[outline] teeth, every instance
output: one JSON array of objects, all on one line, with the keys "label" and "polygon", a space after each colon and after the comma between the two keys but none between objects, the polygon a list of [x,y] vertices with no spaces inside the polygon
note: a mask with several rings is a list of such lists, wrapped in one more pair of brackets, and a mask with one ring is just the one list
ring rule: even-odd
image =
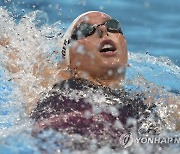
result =
[{"label": "teeth", "polygon": [[102,48],[102,50],[108,48],[112,48],[113,46],[109,44],[105,44]]}]

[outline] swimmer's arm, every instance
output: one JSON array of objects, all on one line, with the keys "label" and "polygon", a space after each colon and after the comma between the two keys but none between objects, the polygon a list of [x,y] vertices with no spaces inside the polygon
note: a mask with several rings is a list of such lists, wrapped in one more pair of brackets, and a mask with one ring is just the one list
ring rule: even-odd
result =
[{"label": "swimmer's arm", "polygon": [[[39,80],[38,84],[36,85],[39,89],[41,86],[41,89],[47,89],[48,87],[52,87],[57,81],[58,83],[60,79],[65,79],[69,78],[69,73],[68,73],[65,71],[60,71],[59,67],[60,68],[63,69],[67,65],[62,64],[57,66],[58,67],[50,68],[44,67],[45,59],[44,61],[43,56],[40,55],[36,60],[39,62],[37,63],[35,63],[32,67],[32,75]],[[21,85],[21,90],[25,96],[27,103],[27,111],[29,114],[36,105],[37,105],[37,101],[39,100],[40,96],[40,94],[35,91],[31,89],[29,89],[29,85],[32,85],[31,81],[26,81],[27,82],[25,84]],[[15,74],[21,72],[26,72],[23,67],[20,67],[17,63],[17,62],[22,60],[20,58],[18,55],[19,50],[17,49],[11,49],[11,51],[7,53],[5,53],[9,59],[6,64],[7,68],[8,69],[10,73]],[[10,43],[10,39],[8,38],[2,38],[4,39],[0,39],[0,46],[4,46],[2,47],[7,48]],[[18,74],[17,76],[13,77],[13,81],[14,81],[19,84],[22,80],[19,76]],[[23,80],[25,81],[25,79],[23,79]]]},{"label": "swimmer's arm", "polygon": [[[51,84],[54,79],[58,80],[57,79],[57,78],[61,79],[62,78],[64,79],[69,78],[70,74],[69,71],[67,74],[67,71],[60,71],[65,69],[67,65],[63,63],[58,65],[56,67],[51,68],[53,67],[46,68],[48,67],[43,67],[43,66],[45,62],[45,58],[44,60],[43,56],[39,55],[36,60],[39,63],[35,63],[32,67],[33,69],[32,75],[38,78],[42,78],[42,80],[41,84],[43,87],[47,87],[49,82],[51,82]],[[11,50],[7,55],[10,60],[11,63],[7,62],[7,66],[8,70],[12,73],[16,73],[20,71],[26,71],[16,63],[21,60],[19,56],[18,55],[19,50],[17,49],[11,49]],[[11,43],[10,42],[9,38],[3,38],[1,39],[0,40],[0,45],[4,47],[9,47],[7,46]],[[46,66],[47,64],[49,62],[46,62]],[[39,69],[42,68],[44,69]]]},{"label": "swimmer's arm", "polygon": [[[18,54],[18,49],[11,49],[11,51],[9,52],[3,51],[5,55],[9,58],[10,62],[7,62],[7,68],[10,72],[15,73],[19,71],[20,71],[20,67],[18,66],[17,61],[19,59]],[[0,46],[5,47],[3,48],[8,48],[8,47],[10,44],[10,39],[8,38],[1,38],[0,41]]]},{"label": "swimmer's arm", "polygon": [[[40,81],[40,85],[38,86],[41,86],[44,92],[47,91],[47,92],[52,89],[53,85],[56,83],[60,82],[61,80],[65,80],[70,78],[71,75],[70,72],[64,71],[60,71],[55,68],[49,69],[47,69],[41,72],[38,72],[38,70],[36,67],[37,70],[33,70],[35,71],[34,73],[37,78],[41,77],[39,78],[43,79]],[[37,103],[41,96],[41,94],[33,93],[26,93],[28,94],[27,99],[28,97],[27,103],[27,107],[26,109],[28,114],[29,114],[34,110],[37,105]],[[26,89],[25,91],[28,91],[26,87],[22,87]],[[61,70],[62,68],[64,66],[61,66]]]},{"label": "swimmer's arm", "polygon": [[9,38],[1,38],[0,41],[0,45],[4,47],[7,47],[5,46],[9,45],[10,41],[9,42]]}]

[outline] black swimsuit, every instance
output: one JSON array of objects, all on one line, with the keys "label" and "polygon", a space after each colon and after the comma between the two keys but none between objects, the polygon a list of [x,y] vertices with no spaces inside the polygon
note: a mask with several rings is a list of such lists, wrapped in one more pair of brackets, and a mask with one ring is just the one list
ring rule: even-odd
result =
[{"label": "black swimsuit", "polygon": [[[32,112],[31,117],[36,120],[40,129],[52,128],[56,130],[61,132],[65,132],[69,134],[78,134],[90,139],[95,139],[102,145],[106,144],[110,144],[112,146],[119,146],[119,139],[122,134],[129,132],[129,128],[127,128],[127,122],[128,118],[136,119],[139,124],[138,125],[142,123],[142,117],[147,118],[149,112],[148,111],[155,107],[148,107],[143,103],[145,98],[143,94],[132,94],[123,90],[113,90],[110,88],[95,85],[88,81],[84,79],[76,79],[72,78],[55,85],[51,91],[44,98],[38,102],[37,108]],[[117,122],[121,122],[123,128],[117,127]]]}]

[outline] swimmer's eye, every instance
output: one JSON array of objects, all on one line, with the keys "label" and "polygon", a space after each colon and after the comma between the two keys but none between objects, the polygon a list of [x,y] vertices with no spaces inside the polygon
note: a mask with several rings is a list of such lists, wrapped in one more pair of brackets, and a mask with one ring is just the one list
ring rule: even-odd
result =
[{"label": "swimmer's eye", "polygon": [[83,39],[81,38],[87,37],[93,34],[95,31],[96,30],[94,26],[93,28],[93,25],[86,23],[82,23],[84,24],[79,24],[81,25],[77,27],[73,33],[71,38],[74,40]]},{"label": "swimmer's eye", "polygon": [[123,35],[123,33],[121,29],[119,21],[114,19],[113,19],[106,21],[104,25],[108,28],[107,29],[109,32],[120,33]]},{"label": "swimmer's eye", "polygon": [[72,34],[71,39],[76,40],[78,40],[89,36],[93,34],[94,34],[95,30],[96,32],[97,27],[102,26],[100,25],[105,25],[105,28],[106,26],[108,32],[117,33],[121,33],[123,35],[120,25],[119,21],[114,19],[111,19],[102,24],[98,25],[94,25],[87,23],[82,23],[74,30]]}]

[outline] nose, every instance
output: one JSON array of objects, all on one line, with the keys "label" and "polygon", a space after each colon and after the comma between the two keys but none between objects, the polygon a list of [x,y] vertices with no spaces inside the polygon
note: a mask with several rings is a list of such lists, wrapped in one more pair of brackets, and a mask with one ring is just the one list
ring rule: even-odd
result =
[{"label": "nose", "polygon": [[97,33],[100,38],[104,37],[105,35],[108,36],[108,32],[106,26],[102,25],[101,25],[97,27]]}]

